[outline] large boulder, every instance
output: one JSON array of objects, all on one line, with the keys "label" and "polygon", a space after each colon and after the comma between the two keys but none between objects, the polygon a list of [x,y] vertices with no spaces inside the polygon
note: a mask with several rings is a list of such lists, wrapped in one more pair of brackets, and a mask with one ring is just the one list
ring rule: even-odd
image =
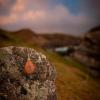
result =
[{"label": "large boulder", "polygon": [[[55,85],[55,70],[53,65],[49,63],[49,62],[46,57],[46,56],[41,53],[36,52],[35,50],[30,48],[19,47],[9,46],[11,47],[6,47],[0,48],[0,100],[56,100]],[[30,58],[31,60],[36,66],[34,73],[27,75],[24,72],[24,68],[25,64],[27,61],[28,54],[30,54]]]}]

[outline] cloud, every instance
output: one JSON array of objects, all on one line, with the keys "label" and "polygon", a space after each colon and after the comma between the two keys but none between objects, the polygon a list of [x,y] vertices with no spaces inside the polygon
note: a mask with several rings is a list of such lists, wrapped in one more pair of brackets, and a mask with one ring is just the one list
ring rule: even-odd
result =
[{"label": "cloud", "polygon": [[100,17],[100,0],[97,0],[93,1],[95,0],[90,0],[91,4],[90,6],[91,10],[91,15],[95,14],[94,15],[94,17],[98,19],[99,21]]},{"label": "cloud", "polygon": [[5,1],[1,0],[0,0],[0,5],[3,5],[4,7]]},{"label": "cloud", "polygon": [[92,23],[90,23],[91,20],[86,17],[86,16],[82,14],[76,15],[72,15],[74,14],[70,13],[68,9],[62,5],[57,5],[52,11],[50,10],[46,11],[48,10],[37,10],[33,11],[35,10],[32,11],[32,10],[25,12],[21,19],[24,19],[22,20],[26,21],[28,27],[30,27],[34,30],[38,32],[58,32],[71,33],[71,31],[73,32],[76,31],[77,33],[81,25],[82,26],[88,26]]},{"label": "cloud", "polygon": [[11,16],[0,16],[0,25],[8,25],[13,23],[14,24],[17,20],[18,19],[16,15],[14,14],[9,15]]},{"label": "cloud", "polygon": [[[60,32],[76,34],[83,32],[84,32],[90,28],[96,25],[98,20],[94,19],[98,17],[91,17],[91,14],[88,14],[90,10],[85,10],[90,7],[86,6],[86,8],[80,10],[82,11],[77,14],[73,14],[68,7],[62,4],[53,4],[54,1],[52,0],[14,0],[15,2],[11,4],[8,2],[11,2],[11,0],[5,0],[5,3],[4,0],[0,0],[0,4],[2,5],[1,9],[6,9],[6,11],[4,10],[5,13],[9,13],[7,14],[0,14],[0,26],[3,27],[10,29],[18,29],[24,27],[28,27],[35,31],[40,32]],[[7,5],[8,4],[11,6],[7,7]],[[8,8],[10,9],[7,9]]]},{"label": "cloud", "polygon": [[17,0],[15,4],[15,6],[14,4],[11,10],[12,13],[18,13],[24,11],[25,9],[26,4],[26,0]]},{"label": "cloud", "polygon": [[12,7],[16,2],[16,0],[0,0],[0,16],[6,15],[5,16],[10,14],[10,9],[11,11]]},{"label": "cloud", "polygon": [[28,11],[25,13],[24,14],[22,17],[23,20],[25,21],[29,21],[30,23],[39,21],[44,19],[45,17],[45,11],[35,11],[29,10],[31,11]]}]

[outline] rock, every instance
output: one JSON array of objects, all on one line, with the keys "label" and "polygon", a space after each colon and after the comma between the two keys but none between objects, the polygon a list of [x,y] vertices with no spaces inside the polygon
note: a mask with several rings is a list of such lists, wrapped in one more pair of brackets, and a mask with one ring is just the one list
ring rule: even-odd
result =
[{"label": "rock", "polygon": [[[56,100],[55,83],[55,70],[53,65],[49,63],[49,62],[46,57],[46,56],[41,53],[36,52],[34,49],[22,47],[17,47],[12,46],[8,47],[0,48],[0,100]],[[31,75],[26,75],[24,72],[24,66],[27,60],[28,53],[29,55],[30,53],[30,58],[31,60],[36,66],[34,73],[30,74]]]},{"label": "rock", "polygon": [[96,27],[98,28],[95,28],[91,30],[87,33],[86,34],[83,40],[78,47],[78,49],[73,53],[73,57],[79,61],[80,62],[87,66],[87,67],[92,75],[96,76],[100,76],[100,27]]}]

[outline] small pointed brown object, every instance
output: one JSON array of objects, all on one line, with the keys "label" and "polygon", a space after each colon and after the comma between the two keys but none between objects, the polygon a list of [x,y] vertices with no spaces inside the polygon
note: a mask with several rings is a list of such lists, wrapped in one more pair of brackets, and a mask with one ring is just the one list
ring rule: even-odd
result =
[{"label": "small pointed brown object", "polygon": [[32,63],[31,59],[30,58],[28,54],[28,58],[26,63],[24,67],[24,70],[25,74],[29,75],[34,73],[34,71],[36,67],[36,65]]}]

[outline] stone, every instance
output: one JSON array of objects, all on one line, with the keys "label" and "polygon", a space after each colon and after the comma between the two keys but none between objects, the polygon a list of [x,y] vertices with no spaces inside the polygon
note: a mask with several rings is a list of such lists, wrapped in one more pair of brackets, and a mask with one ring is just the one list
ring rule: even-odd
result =
[{"label": "stone", "polygon": [[100,77],[100,27],[99,27],[92,29],[92,30],[85,34],[84,38],[83,39],[83,40],[78,47],[78,49],[73,53],[73,57],[81,63],[85,65],[88,69],[88,70],[92,75],[96,77]]},{"label": "stone", "polygon": [[[29,48],[22,47],[8,46],[10,47],[6,47],[0,48],[0,100],[56,100],[56,93],[55,80],[56,72],[54,66],[50,63],[46,57],[46,56],[41,53],[40,53],[33,49]],[[29,54],[30,54],[30,58],[32,62],[32,63],[36,65],[36,67],[34,70],[34,72],[28,75],[27,76],[24,72],[24,67],[27,61],[28,55]]]}]

